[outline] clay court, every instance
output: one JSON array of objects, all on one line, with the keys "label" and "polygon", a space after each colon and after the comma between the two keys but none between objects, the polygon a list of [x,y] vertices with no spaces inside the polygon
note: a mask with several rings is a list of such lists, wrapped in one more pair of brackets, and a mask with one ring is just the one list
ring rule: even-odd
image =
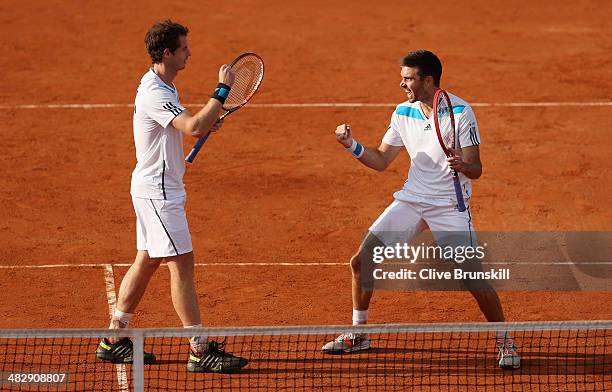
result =
[{"label": "clay court", "polygon": [[[409,157],[403,153],[385,173],[377,173],[360,165],[336,143],[333,132],[338,123],[350,123],[357,138],[368,147],[379,144],[395,105],[406,99],[399,85],[399,59],[409,51],[424,48],[434,51],[444,63],[442,86],[473,104],[482,136],[483,177],[475,182],[471,206],[477,231],[612,231],[612,196],[609,129],[612,110],[612,30],[609,23],[612,4],[602,1],[524,3],[490,1],[415,3],[389,2],[257,1],[169,3],[101,1],[31,1],[29,6],[10,0],[0,5],[3,88],[0,97],[3,146],[0,202],[5,207],[0,229],[2,248],[0,287],[5,293],[0,304],[1,328],[106,328],[110,301],[135,254],[135,220],[129,192],[135,157],[132,132],[132,104],[137,84],[150,65],[142,40],[150,24],[169,17],[188,26],[192,58],[176,80],[183,104],[193,113],[205,103],[215,85],[218,67],[246,50],[259,53],[266,62],[266,74],[261,90],[249,105],[228,119],[220,132],[211,139],[184,177],[188,192],[187,211],[197,263],[197,287],[205,325],[218,327],[350,324],[351,309],[349,257],[357,250],[362,234],[390,202],[405,180]],[[485,320],[469,293],[459,292],[377,292],[370,310],[371,323],[481,322]],[[565,292],[500,292],[509,321],[612,320],[611,292]],[[168,269],[163,266],[152,280],[132,326],[144,328],[181,326],[170,301]]]}]

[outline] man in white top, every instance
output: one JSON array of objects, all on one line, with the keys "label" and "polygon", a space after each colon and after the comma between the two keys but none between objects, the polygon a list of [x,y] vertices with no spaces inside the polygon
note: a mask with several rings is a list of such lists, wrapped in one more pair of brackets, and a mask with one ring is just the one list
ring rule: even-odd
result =
[{"label": "man in white top", "polygon": [[[183,180],[185,169],[183,146],[183,135],[195,139],[217,130],[221,125],[217,120],[234,81],[234,71],[227,65],[220,66],[219,75],[219,84],[205,106],[193,116],[180,103],[178,92],[173,82],[180,70],[184,69],[191,54],[187,40],[188,29],[180,24],[167,20],[153,25],[145,37],[145,44],[153,65],[142,78],[136,94],[133,117],[133,126],[137,163],[132,175],[131,193],[136,216],[137,252],[135,260],[124,277],[119,290],[117,304],[112,317],[110,328],[127,328],[150,280],[162,261],[166,261],[171,277],[171,296],[174,307],[185,328],[196,328],[202,325],[194,281],[194,255],[184,207],[186,195]],[[221,345],[202,336],[190,337],[190,352],[187,369],[192,372],[233,372],[246,365],[246,360],[223,351]],[[118,363],[131,363],[133,359],[133,345],[128,338],[118,339],[104,338],[96,350],[98,358]],[[145,353],[144,363],[155,363],[154,354]]]},{"label": "man in white top", "polygon": [[[463,233],[460,243],[475,247],[476,240],[469,208],[461,213],[458,209],[452,179],[451,168],[458,172],[467,205],[471,194],[471,180],[479,178],[483,172],[479,154],[480,135],[473,111],[467,102],[450,94],[461,149],[454,150],[454,155],[447,159],[437,139],[433,117],[433,98],[440,85],[442,65],[436,55],[429,51],[421,50],[410,53],[402,59],[400,87],[405,91],[408,100],[397,106],[387,130],[378,149],[364,147],[353,138],[350,124],[339,125],[335,132],[337,140],[365,166],[380,171],[385,170],[403,149],[407,150],[411,160],[408,178],[402,189],[394,194],[395,199],[371,226],[357,253],[350,260],[352,275],[353,325],[367,324],[369,304],[373,293],[373,288],[364,284],[366,265],[371,265],[375,248],[408,242],[426,228],[430,229],[438,243],[445,241],[444,233]],[[504,321],[503,311],[496,291],[486,282],[463,281],[473,295],[488,321],[497,322]],[[367,334],[343,334],[323,347],[324,352],[334,354],[354,352],[371,348]],[[506,332],[496,334],[499,364],[502,368],[518,368],[521,362],[512,340]],[[472,268],[482,268],[479,264],[472,264]]]}]

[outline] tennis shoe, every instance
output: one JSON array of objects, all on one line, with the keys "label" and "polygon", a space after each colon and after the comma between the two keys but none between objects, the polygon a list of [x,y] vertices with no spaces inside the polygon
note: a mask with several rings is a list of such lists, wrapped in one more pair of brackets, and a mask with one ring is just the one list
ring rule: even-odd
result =
[{"label": "tennis shoe", "polygon": [[[129,364],[133,363],[133,343],[129,338],[125,337],[113,343],[108,338],[103,338],[100,342],[96,350],[96,354],[97,358],[114,363],[120,363]],[[156,359],[154,354],[144,352],[144,364],[154,364]]]},{"label": "tennis shoe", "polygon": [[223,351],[224,343],[220,343],[213,341],[207,341],[205,348],[201,353],[194,352],[191,348],[188,364],[187,362],[187,369],[189,372],[200,373],[208,372],[219,373],[230,373],[237,372],[249,363],[245,358],[239,357]]},{"label": "tennis shoe", "polygon": [[361,334],[349,333],[347,334],[341,334],[334,340],[325,344],[322,348],[322,352],[329,354],[342,354],[366,350],[370,349],[370,340],[368,334]]},{"label": "tennis shoe", "polygon": [[496,344],[498,352],[497,359],[499,362],[499,367],[503,369],[516,369],[520,368],[521,362],[521,358],[517,352],[513,339],[509,338],[503,339],[498,339]]}]

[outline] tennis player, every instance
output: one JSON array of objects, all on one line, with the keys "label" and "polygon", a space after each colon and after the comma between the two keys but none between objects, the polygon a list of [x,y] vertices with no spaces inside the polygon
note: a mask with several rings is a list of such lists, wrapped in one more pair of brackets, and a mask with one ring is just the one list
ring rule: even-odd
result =
[{"label": "tennis player", "polygon": [[[461,150],[456,150],[451,158],[446,157],[437,139],[433,117],[433,97],[440,84],[442,65],[437,56],[430,51],[420,50],[409,53],[401,61],[401,87],[409,99],[397,106],[387,130],[378,149],[365,147],[354,139],[350,125],[342,123],[335,131],[337,141],[356,157],[361,164],[379,171],[384,171],[404,148],[412,159],[408,177],[402,189],[394,194],[394,200],[371,226],[358,251],[350,260],[352,274],[353,325],[367,324],[369,305],[374,289],[361,284],[366,263],[372,263],[374,248],[378,246],[392,246],[400,242],[407,243],[427,227],[431,230],[438,245],[445,245],[444,233],[453,233],[455,247],[457,234],[463,232],[460,244],[475,247],[476,241],[469,204],[471,193],[471,180],[479,178],[483,172],[479,154],[480,135],[475,116],[469,104],[450,93]],[[493,322],[503,322],[504,317],[500,301],[496,292],[487,282],[462,281],[473,295],[487,320]],[[322,347],[325,353],[347,353],[369,349],[370,341],[367,334],[343,334]],[[510,336],[505,332],[498,332],[496,336],[499,365],[503,368],[520,368],[520,357]],[[468,207],[466,211],[459,213],[450,170],[455,169],[459,174],[465,200]]]},{"label": "tennis player", "polygon": [[[185,164],[183,157],[183,136],[197,138],[209,132],[216,132],[221,125],[217,119],[234,81],[234,71],[227,65],[220,66],[219,83],[212,96],[200,111],[193,116],[181,105],[177,88],[173,83],[179,71],[184,69],[191,54],[187,39],[188,29],[180,24],[167,20],[153,25],[145,37],[146,48],[152,61],[152,66],[142,78],[136,94],[133,118],[133,126],[137,163],[132,175],[131,194],[136,216],[137,253],[134,261],[125,276],[119,289],[117,305],[112,316],[110,328],[127,328],[152,276],[162,262],[166,261],[171,277],[171,296],[174,307],[185,328],[196,328],[202,325],[194,281],[194,256],[185,210],[186,194],[183,179]],[[246,366],[247,360],[222,351],[222,345],[203,336],[195,336],[190,339],[190,352],[187,369],[192,372],[234,372]],[[133,359],[133,345],[127,337],[119,340],[104,338],[97,348],[97,358],[118,363],[131,363]],[[144,359],[145,363],[155,363],[154,354],[146,353]]]}]

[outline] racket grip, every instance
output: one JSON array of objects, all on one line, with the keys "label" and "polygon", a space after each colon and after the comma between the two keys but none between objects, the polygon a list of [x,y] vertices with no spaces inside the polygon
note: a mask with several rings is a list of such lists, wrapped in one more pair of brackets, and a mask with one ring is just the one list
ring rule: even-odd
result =
[{"label": "racket grip", "polygon": [[466,209],[465,203],[464,199],[463,194],[459,180],[457,176],[454,176],[453,179],[454,186],[457,200],[458,211],[463,213]]},{"label": "racket grip", "polygon": [[197,141],[190,152],[189,153],[185,158],[185,161],[189,163],[193,163],[194,160],[197,155],[208,138],[210,134],[210,132],[208,132],[197,140]]}]

